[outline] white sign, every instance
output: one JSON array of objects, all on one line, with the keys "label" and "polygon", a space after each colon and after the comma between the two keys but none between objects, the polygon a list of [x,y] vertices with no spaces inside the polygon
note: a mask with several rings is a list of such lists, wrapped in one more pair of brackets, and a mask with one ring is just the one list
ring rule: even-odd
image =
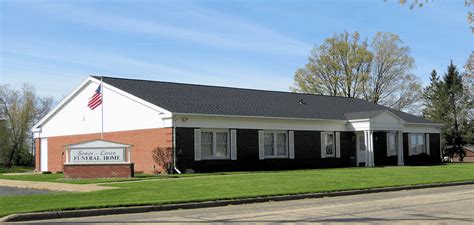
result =
[{"label": "white sign", "polygon": [[105,148],[101,149],[70,149],[70,163],[78,163],[76,164],[85,163],[106,163],[125,162],[124,154],[125,150],[124,148]]}]

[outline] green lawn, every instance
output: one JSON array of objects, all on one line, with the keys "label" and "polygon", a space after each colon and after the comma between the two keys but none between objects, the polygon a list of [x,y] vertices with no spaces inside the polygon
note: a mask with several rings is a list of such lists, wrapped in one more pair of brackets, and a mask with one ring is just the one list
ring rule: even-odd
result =
[{"label": "green lawn", "polygon": [[231,174],[238,174],[238,172],[230,173],[225,173],[191,174],[182,174],[178,175],[174,174],[166,175],[156,174],[158,175],[150,174],[135,174],[133,178],[111,178],[89,179],[65,179],[64,174],[60,173],[42,174],[32,174],[28,173],[17,175],[7,175],[4,173],[14,173],[11,171],[15,171],[15,173],[24,172],[32,172],[32,169],[27,170],[24,168],[15,167],[9,170],[3,169],[5,170],[0,169],[0,179],[19,180],[27,181],[50,182],[64,183],[81,184],[91,184],[102,183],[119,182],[123,182],[145,180],[157,179],[176,178],[193,177],[200,176],[206,176],[224,174],[224,175]]},{"label": "green lawn", "polygon": [[172,178],[174,176],[168,175],[158,175],[140,174],[136,174],[134,178],[112,178],[90,179],[64,179],[64,175],[61,173],[54,173],[50,174],[38,174],[16,175],[8,175],[0,174],[0,179],[21,180],[29,181],[50,182],[64,183],[81,184],[105,183],[112,182],[119,182],[132,181],[148,179]]},{"label": "green lawn", "polygon": [[270,172],[232,173],[222,176],[214,174],[202,174],[198,176],[185,176],[174,179],[154,179],[137,182],[130,182],[108,183],[107,186],[122,187],[118,189],[86,193],[60,193],[41,195],[6,197],[0,197],[0,216],[22,212],[107,207],[131,205],[160,204],[225,199],[233,199],[250,197],[325,192],[344,190],[367,189],[381,187],[461,181],[474,181],[474,164],[463,163],[439,166],[360,168],[347,168]]},{"label": "green lawn", "polygon": [[15,167],[10,168],[0,167],[0,174],[5,173],[14,173],[29,172],[33,172],[34,168],[32,167],[15,166]]}]

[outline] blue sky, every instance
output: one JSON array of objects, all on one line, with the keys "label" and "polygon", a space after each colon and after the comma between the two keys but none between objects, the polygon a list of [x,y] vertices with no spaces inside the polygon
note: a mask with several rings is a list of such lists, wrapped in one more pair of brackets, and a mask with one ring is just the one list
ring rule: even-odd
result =
[{"label": "blue sky", "polygon": [[364,0],[342,1],[320,0],[264,1],[260,0],[218,1],[131,1],[95,1],[89,0],[49,1],[1,0],[0,5],[0,51],[0,82],[16,88],[25,82],[34,83],[39,94],[45,96],[52,96],[58,99],[66,95],[90,74],[168,81],[217,85],[287,91],[292,84],[294,71],[306,63],[308,54],[313,46],[322,43],[324,39],[335,33],[359,31],[362,37],[370,38],[378,31],[397,33],[410,48],[418,67],[412,72],[426,83],[431,70],[444,71],[450,60],[462,67],[473,48],[474,35],[470,33],[466,19],[467,9],[464,5],[464,0],[434,1],[421,8],[410,10],[408,6],[401,6],[394,0],[386,3],[382,0]]}]

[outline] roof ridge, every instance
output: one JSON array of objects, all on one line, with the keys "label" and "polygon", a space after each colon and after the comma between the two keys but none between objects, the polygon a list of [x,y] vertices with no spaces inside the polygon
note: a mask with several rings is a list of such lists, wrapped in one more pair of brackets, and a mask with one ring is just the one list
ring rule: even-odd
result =
[{"label": "roof ridge", "polygon": [[[187,85],[196,86],[209,87],[218,88],[237,89],[239,90],[258,91],[270,92],[279,93],[294,94],[303,95],[315,96],[328,97],[338,98],[349,99],[353,99],[365,101],[371,103],[371,102],[359,98],[342,96],[336,96],[320,94],[304,93],[298,92],[284,91],[270,90],[251,88],[232,87],[226,86],[215,85],[197,84],[189,83],[185,83],[166,81],[162,81],[146,79],[126,78],[119,77],[103,76],[91,75],[89,76],[93,77],[97,79],[100,79],[100,77],[104,78],[115,79],[127,80],[138,81],[151,82],[166,83],[170,84]],[[378,105],[380,104],[373,103],[372,104]]]}]

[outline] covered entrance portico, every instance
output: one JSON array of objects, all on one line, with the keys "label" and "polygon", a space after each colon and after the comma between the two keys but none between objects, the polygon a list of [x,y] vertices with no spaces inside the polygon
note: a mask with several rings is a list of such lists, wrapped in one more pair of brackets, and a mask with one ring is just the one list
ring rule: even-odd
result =
[{"label": "covered entrance portico", "polygon": [[[362,166],[371,167],[375,166],[374,132],[383,132],[388,134],[396,136],[390,140],[394,143],[384,145],[387,152],[391,148],[397,156],[397,165],[401,166],[404,165],[403,146],[403,134],[404,120],[387,110],[383,110],[381,111],[376,111],[345,114],[349,118],[348,129],[355,131],[356,135],[356,150],[357,166]],[[381,149],[376,151],[382,151]]]}]

